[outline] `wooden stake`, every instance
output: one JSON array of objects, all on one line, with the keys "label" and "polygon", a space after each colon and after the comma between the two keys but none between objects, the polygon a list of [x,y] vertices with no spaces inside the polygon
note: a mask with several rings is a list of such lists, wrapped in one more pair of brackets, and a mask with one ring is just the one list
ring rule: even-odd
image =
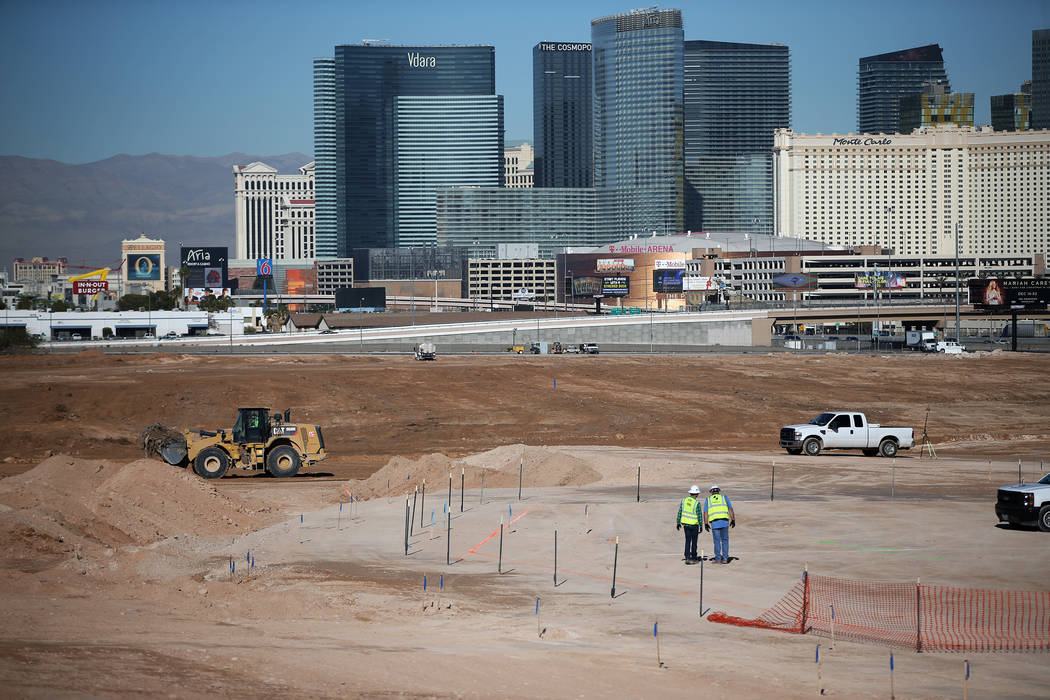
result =
[{"label": "wooden stake", "polygon": [[894,677],[894,661],[893,654],[891,651],[890,656],[890,676],[891,696],[891,700],[895,700]]},{"label": "wooden stake", "polygon": [[704,616],[703,597],[704,569],[704,552],[702,547],[700,550],[700,570],[699,593],[699,614],[701,618]]},{"label": "wooden stake", "polygon": [[822,662],[819,651],[821,644],[816,644],[816,656],[815,661],[817,665],[818,677],[818,694],[822,696],[824,695],[824,690],[822,678]]},{"label": "wooden stake", "polygon": [[501,516],[500,527],[499,547],[498,566],[498,574],[502,575],[502,562],[503,540],[503,536],[504,524]]},{"label": "wooden stake", "polygon": [[772,462],[771,471],[770,501],[774,501],[775,472],[775,462]]},{"label": "wooden stake", "polygon": [[558,542],[557,531],[555,528],[554,533],[554,571],[553,578],[554,586],[557,586],[557,558]]},{"label": "wooden stake", "polygon": [[637,470],[637,475],[636,498],[636,502],[640,502],[640,472],[641,470],[640,463],[638,463]]},{"label": "wooden stake", "polygon": [[421,488],[420,513],[420,524],[421,530],[424,526],[425,498],[425,490],[426,482],[423,478]]},{"label": "wooden stake", "polygon": [[410,526],[409,533],[410,535],[414,534],[414,514],[416,510],[416,506],[418,497],[418,486],[415,486],[413,492],[412,507],[410,521]]},{"label": "wooden stake", "polygon": [[465,467],[461,467],[461,513],[464,512],[464,501],[465,479]]},{"label": "wooden stake", "polygon": [[968,660],[964,660],[963,664],[964,664],[965,673],[964,678],[964,691],[963,700],[967,700],[968,694],[968,682],[970,675],[970,665]]},{"label": "wooden stake", "polygon": [[448,513],[447,521],[446,554],[446,565],[451,565],[450,556],[451,530],[451,513]]},{"label": "wooden stake", "polygon": [[619,539],[617,535],[615,542],[614,557],[614,564],[612,577],[611,598],[615,598],[615,588],[617,568],[618,558],[618,547]]},{"label": "wooden stake", "polygon": [[519,479],[518,500],[521,500],[522,491],[523,471],[523,465],[524,447],[523,449],[522,456],[519,463]]},{"label": "wooden stake", "polygon": [[653,633],[656,640],[656,648],[657,654],[658,668],[663,666],[661,658],[660,649],[659,637],[658,632],[658,620],[654,620]]},{"label": "wooden stake", "polygon": [[835,642],[835,621],[834,606],[830,604],[831,624],[831,645],[828,650],[833,650]]},{"label": "wooden stake", "polygon": [[479,503],[483,505],[484,501],[484,491],[485,473],[485,469],[483,466],[482,470],[481,481],[481,487]]}]

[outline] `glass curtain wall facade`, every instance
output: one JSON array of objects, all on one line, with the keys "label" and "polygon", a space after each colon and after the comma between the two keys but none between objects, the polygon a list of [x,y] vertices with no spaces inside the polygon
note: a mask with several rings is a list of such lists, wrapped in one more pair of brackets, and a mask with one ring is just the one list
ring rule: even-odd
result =
[{"label": "glass curtain wall facade", "polygon": [[790,55],[788,46],[776,44],[754,44],[708,41],[686,41],[684,47],[684,129],[686,229],[716,232],[744,232],[770,234],[774,231],[772,151],[775,129],[789,127],[791,106]]},{"label": "glass curtain wall facade", "polygon": [[317,258],[336,258],[339,249],[336,219],[336,139],[335,116],[335,60],[327,57],[314,59],[313,68],[314,106],[314,143],[316,200],[315,209],[315,236]]},{"label": "glass curtain wall facade", "polygon": [[858,134],[891,134],[900,133],[900,98],[907,95],[922,93],[925,84],[942,84],[946,93],[951,91],[944,65],[941,46],[935,44],[900,51],[859,58],[858,83]]},{"label": "glass curtain wall facade", "polygon": [[681,10],[639,10],[592,20],[593,122],[594,182],[598,197],[599,225],[614,241],[634,234],[671,233],[684,230],[683,143],[683,28]]},{"label": "glass curtain wall facade", "polygon": [[[395,244],[397,233],[396,171],[397,97],[405,96],[495,95],[495,63],[493,46],[403,46],[362,44],[336,46],[334,59],[335,187],[337,254],[345,258],[351,249],[362,247],[390,247]],[[327,197],[318,181],[318,198]]]},{"label": "glass curtain wall facade", "polygon": [[528,243],[538,245],[540,257],[552,257],[555,252],[567,246],[594,246],[614,239],[601,235],[596,224],[596,205],[595,190],[591,188],[463,188],[439,189],[437,196],[437,243],[470,249],[472,257],[495,257],[497,243]]},{"label": "glass curtain wall facade", "polygon": [[397,139],[396,156],[397,247],[432,245],[436,238],[436,189],[458,186],[499,187],[503,186],[503,99],[496,95],[473,96],[438,96],[398,97],[396,104]]},{"label": "glass curtain wall facade", "polygon": [[1050,129],[1050,29],[1040,29],[1032,31],[1032,60],[1031,129]]},{"label": "glass curtain wall facade", "polygon": [[579,188],[593,186],[592,157],[592,132],[591,47],[590,43],[542,42],[533,47],[534,171],[534,187],[558,187]]},{"label": "glass curtain wall facade", "polygon": [[990,96],[990,101],[992,128],[997,131],[1015,131],[1026,130],[1030,128],[1031,105],[1031,94],[1016,93],[1012,94]]}]

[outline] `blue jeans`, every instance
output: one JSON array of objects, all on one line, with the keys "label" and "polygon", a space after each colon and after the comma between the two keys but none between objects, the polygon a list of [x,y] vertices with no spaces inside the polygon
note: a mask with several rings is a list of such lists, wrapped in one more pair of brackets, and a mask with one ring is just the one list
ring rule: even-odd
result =
[{"label": "blue jeans", "polygon": [[727,524],[720,527],[712,525],[711,531],[714,545],[714,559],[717,560],[727,561],[729,557],[729,528]]}]

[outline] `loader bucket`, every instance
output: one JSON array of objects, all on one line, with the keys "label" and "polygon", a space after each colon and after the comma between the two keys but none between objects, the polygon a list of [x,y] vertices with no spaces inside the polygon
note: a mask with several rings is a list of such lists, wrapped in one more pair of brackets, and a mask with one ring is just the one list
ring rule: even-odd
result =
[{"label": "loader bucket", "polygon": [[139,438],[146,457],[159,457],[169,464],[176,466],[183,466],[186,462],[188,454],[185,436],[181,433],[171,428],[158,424],[153,424],[142,430]]}]

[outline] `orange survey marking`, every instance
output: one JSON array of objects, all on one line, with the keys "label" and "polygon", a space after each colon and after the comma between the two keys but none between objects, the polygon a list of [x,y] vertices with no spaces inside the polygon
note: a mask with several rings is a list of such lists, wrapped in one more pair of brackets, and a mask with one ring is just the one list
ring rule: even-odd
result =
[{"label": "orange survey marking", "polygon": [[[499,527],[467,553],[474,554],[478,554],[477,550],[491,539],[499,534],[500,530]],[[507,527],[515,522],[529,512],[529,508],[518,514],[506,523]]]}]

